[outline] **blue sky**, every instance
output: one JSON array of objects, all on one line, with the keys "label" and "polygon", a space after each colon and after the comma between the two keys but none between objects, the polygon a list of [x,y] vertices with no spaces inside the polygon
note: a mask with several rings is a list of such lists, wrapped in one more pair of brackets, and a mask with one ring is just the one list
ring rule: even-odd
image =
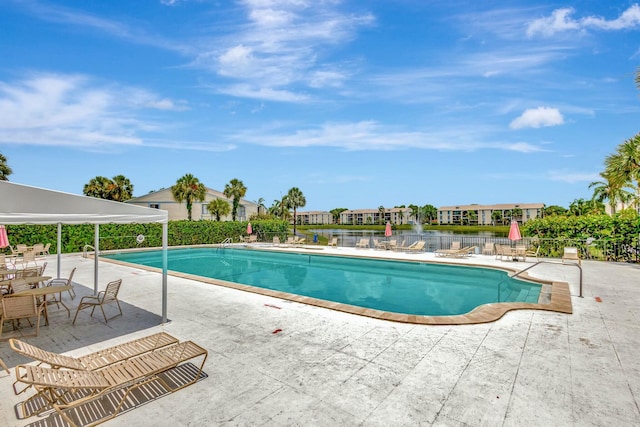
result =
[{"label": "blue sky", "polygon": [[125,175],[133,182],[135,197],[173,185],[178,178],[190,172],[208,187],[220,190],[233,178],[243,180],[250,200],[264,199],[267,207],[293,187],[300,188],[308,201],[304,210],[354,209],[416,205],[488,204],[516,202],[568,206],[575,198],[590,198],[589,182],[599,179],[605,157],[621,143],[639,133],[640,93],[634,85],[634,72],[640,64],[640,4],[630,1],[583,0],[575,2],[390,0],[360,1],[322,0],[206,0],[84,1],[4,0],[0,5],[0,150],[13,170],[10,181],[80,194],[91,177]]}]

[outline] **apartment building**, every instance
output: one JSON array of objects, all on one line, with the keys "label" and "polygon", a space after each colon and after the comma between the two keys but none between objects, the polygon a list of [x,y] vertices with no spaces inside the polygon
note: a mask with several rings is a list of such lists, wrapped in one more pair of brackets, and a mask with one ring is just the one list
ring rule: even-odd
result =
[{"label": "apartment building", "polygon": [[438,209],[438,224],[443,225],[493,225],[509,223],[511,219],[515,220],[519,223],[524,223],[530,220],[541,216],[544,203],[509,203],[507,204],[483,205],[475,204],[451,206],[443,206]]}]

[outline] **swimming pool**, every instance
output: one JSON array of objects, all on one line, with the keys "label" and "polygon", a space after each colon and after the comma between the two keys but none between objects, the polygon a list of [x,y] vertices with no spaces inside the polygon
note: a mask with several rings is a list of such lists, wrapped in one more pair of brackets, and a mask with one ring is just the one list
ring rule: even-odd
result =
[{"label": "swimming pool", "polygon": [[[511,302],[537,303],[542,285],[510,278],[506,271],[489,268],[459,266],[418,262],[409,262],[313,254],[233,248],[182,248],[168,250],[168,266],[169,270],[329,301],[388,312],[425,316],[447,316],[464,314],[483,304]],[[143,251],[111,254],[103,256],[119,261],[158,268],[162,267],[162,251]]]}]

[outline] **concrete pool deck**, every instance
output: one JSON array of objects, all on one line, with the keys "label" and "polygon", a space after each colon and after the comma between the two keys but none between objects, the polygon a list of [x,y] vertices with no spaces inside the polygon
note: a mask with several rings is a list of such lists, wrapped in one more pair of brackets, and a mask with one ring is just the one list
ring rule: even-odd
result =
[{"label": "concrete pool deck", "polygon": [[[161,325],[160,274],[100,261],[99,280],[101,290],[108,280],[123,278],[121,298],[124,314],[105,324],[99,312],[92,318],[82,311],[74,327],[65,311],[50,307],[50,326],[41,327],[39,336],[24,339],[30,343],[50,351],[80,354],[163,330],[182,340],[193,340],[210,351],[204,368],[208,377],[191,386],[137,407],[104,424],[116,426],[143,425],[166,426],[186,425],[261,426],[301,425],[328,426],[338,425],[387,426],[439,425],[443,426],[600,425],[640,425],[640,265],[583,261],[583,298],[578,297],[578,268],[560,264],[541,264],[530,271],[532,276],[569,283],[573,314],[531,310],[510,311],[493,323],[454,326],[406,324],[365,317],[171,276],[168,280],[168,324]],[[0,426],[48,425],[56,416],[15,419],[14,406],[25,399],[25,395],[15,396],[11,388],[15,373],[0,373]],[[74,254],[61,257],[63,277],[75,266],[76,299],[62,298],[74,310],[81,296],[92,293],[94,261]],[[409,254],[347,248],[322,250],[343,254],[435,260],[433,253]],[[470,258],[447,261],[508,267],[522,269],[533,263],[506,263],[489,256],[475,255]],[[11,351],[5,341],[0,343],[0,356],[10,368],[28,361]],[[47,273],[56,272],[55,256],[48,257]],[[117,313],[109,306],[107,314]]]}]

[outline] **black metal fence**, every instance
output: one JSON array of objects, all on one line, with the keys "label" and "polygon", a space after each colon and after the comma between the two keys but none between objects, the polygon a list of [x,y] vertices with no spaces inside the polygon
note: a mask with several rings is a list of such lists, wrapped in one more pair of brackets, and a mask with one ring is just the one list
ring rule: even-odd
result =
[{"label": "black metal fence", "polygon": [[[565,247],[577,247],[580,259],[640,263],[640,248],[637,238],[633,240],[633,244],[620,243],[612,240],[578,239],[546,239],[525,237],[516,242],[520,245],[524,245],[529,249],[538,250],[538,256],[542,258],[561,258]],[[354,247],[362,239],[369,239],[369,247],[374,248],[374,239],[382,241],[394,239],[397,246],[407,246],[420,240],[425,241],[424,252],[433,252],[440,249],[449,249],[456,242],[462,247],[474,246],[477,254],[489,253],[487,246],[492,248],[494,244],[513,245],[517,243],[505,237],[477,236],[467,235],[435,235],[420,233],[406,233],[388,238],[372,232],[365,232],[336,235],[339,247]],[[260,242],[273,243],[273,235],[263,235],[258,237]],[[304,244],[315,244],[313,236],[308,236]],[[281,242],[286,243],[285,236],[278,235]]]}]

